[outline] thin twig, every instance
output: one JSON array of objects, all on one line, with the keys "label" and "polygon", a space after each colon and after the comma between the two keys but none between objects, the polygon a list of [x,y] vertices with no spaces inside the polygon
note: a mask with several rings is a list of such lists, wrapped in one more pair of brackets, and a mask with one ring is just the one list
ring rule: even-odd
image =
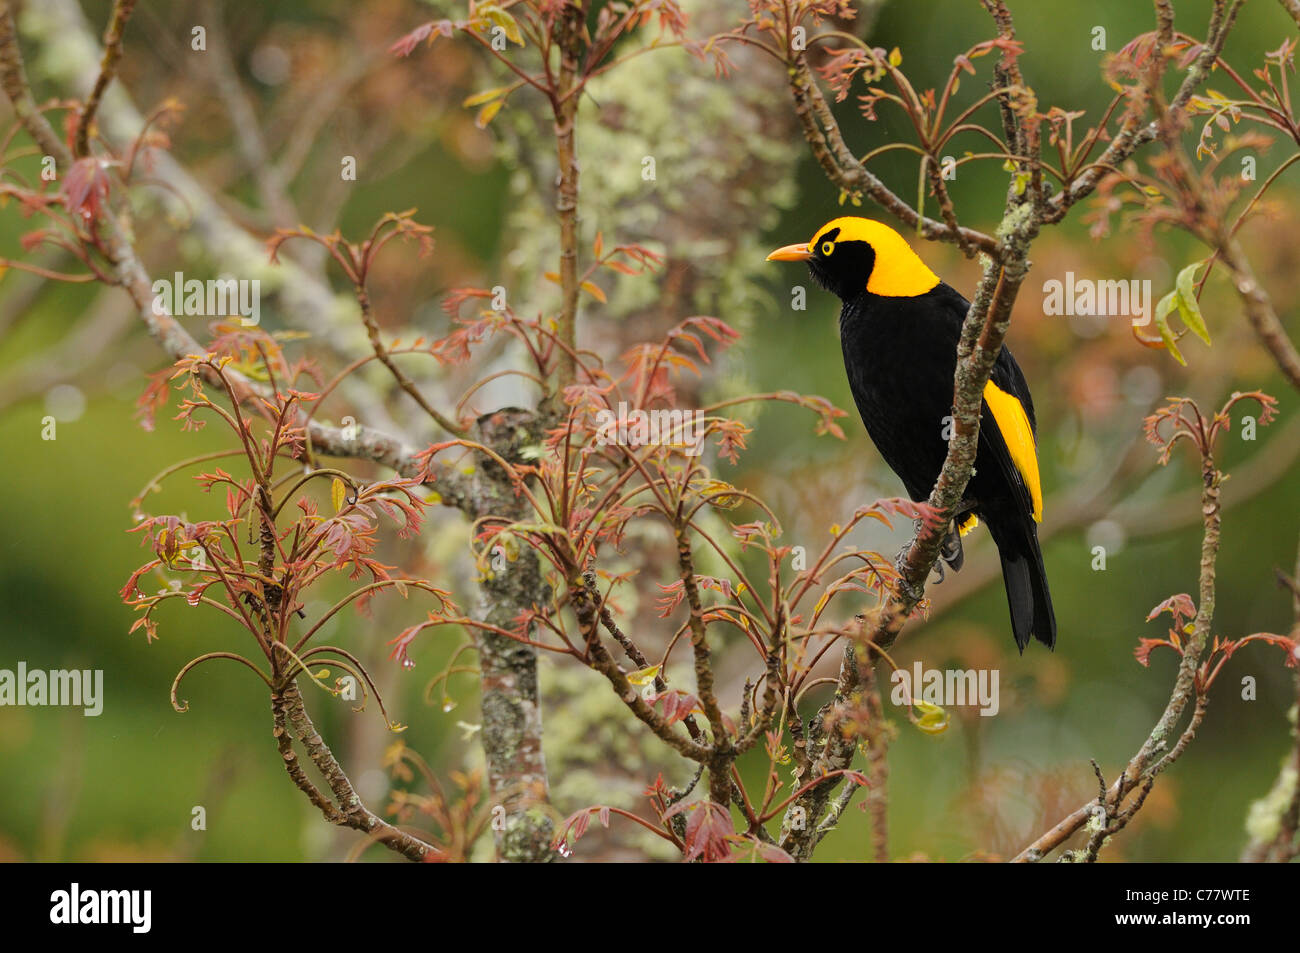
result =
[{"label": "thin twig", "polygon": [[92,123],[106,89],[116,74],[123,50],[125,27],[135,7],[136,0],[115,0],[110,23],[104,35],[104,52],[98,77],[79,119],[75,140],[75,151],[78,158],[89,155],[89,137]]}]

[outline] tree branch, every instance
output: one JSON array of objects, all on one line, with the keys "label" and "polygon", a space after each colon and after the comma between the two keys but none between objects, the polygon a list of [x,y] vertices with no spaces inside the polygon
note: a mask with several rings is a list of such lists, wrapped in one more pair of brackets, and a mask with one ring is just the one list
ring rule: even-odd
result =
[{"label": "tree branch", "polygon": [[1283,375],[1293,387],[1300,391],[1300,354],[1288,336],[1275,310],[1270,297],[1254,274],[1249,261],[1238,242],[1230,237],[1218,245],[1219,259],[1230,272],[1234,288],[1242,302],[1244,312],[1261,343],[1273,358]]},{"label": "tree branch", "polygon": [[104,51],[99,74],[79,118],[75,139],[75,152],[78,157],[89,156],[89,139],[91,127],[105,91],[116,74],[123,50],[125,27],[135,7],[136,0],[115,0],[110,21],[103,38]]},{"label": "tree branch", "polygon": [[[1198,697],[1197,711],[1173,748],[1169,749],[1169,741],[1189,701],[1198,696],[1195,685],[1195,673],[1208,641],[1215,610],[1216,568],[1221,526],[1220,486],[1223,475],[1215,468],[1212,457],[1207,454],[1202,459],[1201,511],[1203,518],[1203,533],[1199,574],[1199,602],[1191,636],[1187,640],[1170,697],[1163,712],[1137,752],[1105,795],[1108,810],[1118,812],[1127,796],[1174,762],[1186,749],[1204,713]],[[1017,855],[1015,862],[1037,862],[1083,827],[1093,815],[1097,803],[1089,802],[1068,815]],[[1167,748],[1168,753],[1156,760]]]},{"label": "tree branch", "polygon": [[[363,805],[347,775],[313,724],[306,710],[298,687],[293,680],[281,691],[272,693],[272,704],[278,743],[289,774],[330,822],[362,832],[391,849],[414,861],[421,861],[436,848],[420,839],[388,823],[372,813]],[[292,750],[286,751],[289,731],[299,741],[333,793],[336,804],[330,802],[306,777]]]},{"label": "tree branch", "polygon": [[830,181],[845,193],[866,195],[910,228],[916,229],[920,221],[920,233],[925,239],[954,242],[966,247],[975,247],[992,255],[998,243],[993,237],[973,229],[961,228],[954,231],[950,224],[921,216],[904,200],[890,190],[856,158],[845,142],[838,124],[808,65],[806,54],[802,51],[795,54],[791,68],[789,85],[795,104],[795,112],[811,150]]}]

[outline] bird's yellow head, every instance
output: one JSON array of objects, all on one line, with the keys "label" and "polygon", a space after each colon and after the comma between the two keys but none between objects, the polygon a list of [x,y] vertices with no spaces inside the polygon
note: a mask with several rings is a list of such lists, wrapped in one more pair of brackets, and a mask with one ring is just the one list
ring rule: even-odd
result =
[{"label": "bird's yellow head", "polygon": [[772,252],[766,260],[789,261],[807,261],[814,278],[828,290],[847,301],[857,297],[865,290],[873,294],[890,297],[910,297],[923,294],[934,288],[940,280],[919,258],[900,234],[883,223],[859,217],[839,217],[825,224],[808,243],[789,245]]}]

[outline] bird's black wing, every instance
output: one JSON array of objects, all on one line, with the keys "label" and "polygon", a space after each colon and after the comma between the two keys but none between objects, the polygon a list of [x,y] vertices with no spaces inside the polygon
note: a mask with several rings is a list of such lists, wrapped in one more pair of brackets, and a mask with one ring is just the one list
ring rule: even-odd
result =
[{"label": "bird's black wing", "polygon": [[[1033,637],[1052,648],[1056,639],[1056,622],[1035,524],[1043,512],[1036,443],[1036,416],[1026,379],[1010,351],[1005,346],[996,359],[982,401],[979,443],[974,471],[965,496],[985,522],[998,548],[1014,637],[1021,652]],[[945,300],[964,318],[968,307],[963,297],[954,293]]]},{"label": "bird's black wing", "polygon": [[990,379],[1004,391],[1017,397],[1025,409],[1032,430],[1036,437],[1036,418],[1032,398],[1024,375],[1008,348],[1004,346],[995,363]]},{"label": "bird's black wing", "polygon": [[[1020,433],[1015,413],[998,413],[987,399],[983,400],[976,474],[973,478],[969,495],[975,498],[996,496],[999,484],[1007,489],[1023,505],[1026,515],[1032,515],[1035,509],[1033,499],[1039,492],[1036,452],[1036,415],[1026,379],[1010,350],[1004,345],[995,361],[990,381],[998,390],[1014,398],[1022,408],[1029,425],[1029,434]],[[970,304],[965,297],[944,282],[935,289],[934,298],[946,311],[946,323],[957,336]],[[1019,466],[1015,457],[1023,457],[1027,454],[1033,457],[1032,467],[1027,459]],[[989,460],[994,463],[996,472],[989,472]],[[956,342],[954,337],[954,368]]]}]

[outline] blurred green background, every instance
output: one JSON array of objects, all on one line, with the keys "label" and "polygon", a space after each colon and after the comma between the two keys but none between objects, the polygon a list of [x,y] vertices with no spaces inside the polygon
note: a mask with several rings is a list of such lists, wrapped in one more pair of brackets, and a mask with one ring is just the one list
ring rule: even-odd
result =
[{"label": "blurred green background", "polygon": [[[1185,344],[1188,368],[1133,341],[1123,322],[1044,317],[1037,287],[1068,270],[1107,278],[1152,277],[1157,298],[1202,250],[1166,236],[1148,249],[1127,229],[1096,242],[1076,219],[1044,235],[1008,339],[1034,388],[1047,507],[1045,552],[1061,633],[1056,653],[1009,651],[1005,601],[983,532],[971,538],[973,587],[954,577],[934,590],[935,618],[899,643],[900,665],[1001,668],[1002,711],[996,718],[959,717],[943,736],[927,737],[890,712],[900,731],[890,755],[892,856],[952,860],[1012,852],[1095,791],[1089,757],[1112,777],[1149,731],[1167,698],[1177,659],[1157,651],[1148,670],[1132,658],[1138,637],[1164,634],[1145,614],[1169,594],[1195,591],[1199,538],[1195,465],[1184,452],[1162,470],[1150,449],[1129,447],[1164,394],[1189,394],[1213,409],[1233,390],[1261,388],[1281,398],[1281,421],[1245,442],[1237,426],[1222,444],[1225,512],[1215,631],[1228,637],[1290,629],[1290,602],[1274,583],[1274,568],[1294,566],[1300,497],[1295,398],[1258,348],[1221,277],[1211,280],[1204,305],[1215,345]],[[176,603],[159,612],[161,639],[148,646],[116,593],[147,552],[132,534],[130,501],[156,472],[183,457],[227,447],[216,429],[185,435],[164,415],[152,433],[132,421],[145,374],[165,366],[160,350],[132,323],[71,358],[57,350],[112,292],[81,286],[35,287],[14,270],[0,284],[0,433],[7,497],[0,561],[0,667],[103,669],[104,714],[88,719],[78,709],[0,708],[0,860],[293,860],[343,857],[356,839],[335,833],[287,782],[271,737],[266,691],[250,674],[220,663],[196,670],[181,691],[191,711],[176,714],[167,696],[173,674],[196,653],[240,646],[223,617]],[[261,118],[291,124],[311,102],[313,87],[364,55],[375,62],[320,126],[292,191],[299,208],[313,214],[343,151],[372,148],[337,203],[339,227],[353,235],[385,211],[416,206],[440,242],[432,264],[401,251],[385,279],[392,302],[426,334],[446,327],[437,303],[449,287],[551,265],[517,260],[521,248],[554,255],[554,237],[528,204],[550,199],[519,171],[536,109],[519,100],[485,133],[459,101],[496,75],[461,43],[443,41],[402,61],[384,55],[387,44],[448,6],[391,0],[365,4],[239,1],[219,4],[237,73]],[[654,188],[619,198],[594,192],[583,228],[639,242],[634,214],[644,209],[645,232],[671,247],[675,235],[652,229],[684,218],[665,195],[689,187],[715,191],[729,214],[698,208],[706,223],[675,246],[683,272],[727,282],[698,293],[745,336],[700,385],[705,394],[747,387],[816,392],[851,411],[829,297],[809,286],[807,312],[789,310],[791,274],[740,254],[804,239],[838,211],[836,196],[789,127],[749,126],[737,105],[737,135],[769,164],[761,170],[710,160],[708,130],[668,116],[661,148],[702,157],[689,173],[662,158]],[[1270,786],[1289,743],[1286,715],[1294,689],[1278,649],[1251,645],[1227,663],[1194,747],[1157,785],[1146,810],[1103,856],[1131,860],[1234,860],[1242,848],[1247,807]],[[782,405],[748,419],[755,429],[740,465],[718,464],[719,475],[772,500],[793,540],[819,546],[826,528],[875,495],[900,495],[851,412],[844,442],[813,436],[807,413]],[[190,27],[212,15],[210,5],[144,0],[131,30],[123,82],[142,110],[172,94],[188,106],[171,135],[175,157],[239,202],[257,205],[256,186],[230,159],[230,130],[205,69],[185,56]],[[333,637],[373,666],[411,745],[441,774],[476,762],[477,703],[471,678],[450,680],[451,710],[425,688],[457,644],[449,633],[418,642],[411,672],[388,661],[385,641],[423,615],[422,606],[390,600],[371,619],[344,613]],[[604,691],[596,676],[546,661],[548,758],[587,779],[556,793],[561,814],[619,795],[630,807],[667,757],[650,741],[619,739],[626,716],[583,693]],[[1109,101],[1091,31],[1104,25],[1110,51],[1150,24],[1147,6],[1112,0],[1094,4],[1011,3],[1026,50],[1022,65],[1041,102],[1085,109],[1084,127]],[[917,86],[942,84],[954,56],[991,33],[977,4],[911,0],[884,3],[869,31],[874,45],[900,49]],[[374,809],[387,803],[380,756],[390,740],[374,710],[358,715],[319,692],[307,704]],[[1300,252],[1294,242],[1295,169],[1246,243],[1294,339]],[[777,66],[756,59],[728,81],[681,55],[668,74],[707,90],[722,110],[748,88],[763,90],[759,108],[790,117]],[[421,540],[385,549],[384,561],[419,558],[446,569],[462,603],[471,601],[460,518],[444,512]],[[1225,54],[1245,73],[1295,30],[1274,4],[1249,4]],[[1005,185],[997,163],[966,167],[951,188],[963,221],[986,230],[996,225]],[[649,338],[633,290],[594,315],[590,333],[606,349]],[[152,268],[165,274],[186,250],[183,226],[146,211],[135,221]],[[908,134],[905,117],[884,107],[875,124],[855,115],[852,98],[838,109],[851,144],[861,151]],[[19,18],[38,98],[72,95],[27,19]],[[867,819],[852,809],[817,859],[850,860],[867,854]],[[610,116],[626,90],[611,83],[608,101],[596,94],[593,149],[610,148],[639,115]],[[203,516],[220,506],[179,479],[150,501],[151,511]],[[969,293],[979,271],[950,247],[924,246],[922,256],[953,285]],[[592,743],[581,719],[597,719],[618,752],[619,779],[591,769],[602,754],[561,750]],[[622,81],[658,97],[669,51],[635,60]],[[12,205],[0,214],[0,254],[20,258],[19,237],[33,227]],[[915,166],[887,155],[876,170],[900,195],[916,195]],[[1201,32],[1209,3],[1179,3],[1179,27]],[[892,556],[905,536],[873,530],[861,539]],[[598,191],[613,160],[586,163],[583,182]],[[1260,181],[1287,152],[1282,142],[1260,158]],[[82,5],[97,37],[109,5]],[[709,16],[742,17],[746,5],[728,1]],[[40,439],[45,415],[59,416],[56,440]],[[1130,451],[1134,462],[1111,486],[1109,470]],[[191,810],[207,808],[207,831],[190,830]],[[1096,544],[1108,547],[1106,571],[1090,569]],[[1258,700],[1242,700],[1242,677],[1258,679]],[[623,856],[609,843],[578,857]],[[762,151],[773,127],[785,138]],[[968,84],[983,91],[987,67]],[[744,765],[759,780],[761,757]]]}]

